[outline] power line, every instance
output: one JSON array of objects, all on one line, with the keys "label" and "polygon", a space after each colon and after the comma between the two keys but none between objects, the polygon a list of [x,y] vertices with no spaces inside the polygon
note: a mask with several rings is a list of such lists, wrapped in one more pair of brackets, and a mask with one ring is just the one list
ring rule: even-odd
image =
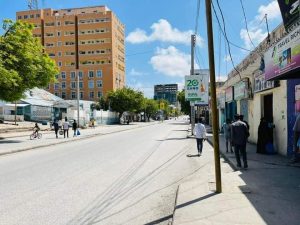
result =
[{"label": "power line", "polygon": [[256,47],[253,42],[251,38],[249,33],[248,24],[246,16],[244,7],[243,2],[244,1],[240,0],[241,5],[242,9],[245,22],[245,25],[248,37],[250,41],[254,48],[255,50]]},{"label": "power line", "polygon": [[[223,28],[222,30],[225,38],[227,42],[229,55],[230,57],[231,62],[234,69],[238,74],[241,80],[241,75],[239,71],[237,70],[233,61],[230,47],[229,41],[227,36],[226,29],[225,21],[223,13],[219,3],[219,0],[217,0],[217,5],[221,14],[222,22],[223,20]],[[213,10],[214,12],[220,27],[221,30],[221,25],[216,12],[214,6],[213,2],[212,1]]]},{"label": "power line", "polygon": [[197,3],[196,19],[195,24],[195,34],[199,33],[197,32],[198,30],[198,25],[200,10],[200,0],[198,0]]}]

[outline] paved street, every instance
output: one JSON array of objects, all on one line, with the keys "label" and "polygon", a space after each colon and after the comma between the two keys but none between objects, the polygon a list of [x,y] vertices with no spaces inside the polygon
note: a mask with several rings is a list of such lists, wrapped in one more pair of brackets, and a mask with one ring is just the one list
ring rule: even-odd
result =
[{"label": "paved street", "polygon": [[131,224],[170,224],[174,208],[176,191],[179,183],[186,181],[196,173],[202,170],[213,171],[207,166],[212,160],[212,149],[206,142],[204,156],[198,157],[186,157],[187,154],[192,154],[196,153],[194,139],[186,139],[188,126],[184,121],[170,121],[162,123],[121,132],[45,147],[39,151],[27,151],[15,154],[0,156],[0,224],[21,225],[36,224],[51,225],[66,224],[71,225],[76,224]]}]

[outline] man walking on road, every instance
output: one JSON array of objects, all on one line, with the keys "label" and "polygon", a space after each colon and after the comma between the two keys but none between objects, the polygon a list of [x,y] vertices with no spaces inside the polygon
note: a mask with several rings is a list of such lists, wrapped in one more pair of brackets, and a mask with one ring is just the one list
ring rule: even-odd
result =
[{"label": "man walking on road", "polygon": [[294,163],[298,161],[300,146],[299,147],[300,137],[300,114],[299,114],[296,119],[293,129],[294,135],[293,150],[293,154],[291,162]]},{"label": "man walking on road", "polygon": [[231,123],[230,119],[226,119],[226,123],[223,124],[224,138],[225,136],[226,144],[226,153],[228,153],[229,152],[228,149],[228,143],[229,145],[230,151],[232,153],[233,153],[231,139]]},{"label": "man walking on road", "polygon": [[65,118],[65,122],[63,123],[64,137],[65,139],[67,133],[67,139],[69,137],[68,134],[69,128],[69,124],[67,118]]},{"label": "man walking on road", "polygon": [[206,138],[206,130],[205,126],[202,122],[202,118],[199,118],[198,123],[195,125],[194,130],[194,134],[196,138],[197,144],[198,156],[200,156],[202,152],[203,146],[203,142]]},{"label": "man walking on road", "polygon": [[240,153],[242,155],[244,167],[245,169],[248,168],[247,160],[246,147],[247,139],[249,135],[249,132],[246,124],[240,120],[240,116],[239,115],[235,115],[235,120],[236,120],[231,126],[231,134],[232,142],[234,146],[234,149],[237,163],[237,167],[241,167]]},{"label": "man walking on road", "polygon": [[56,138],[58,138],[58,134],[59,126],[58,122],[55,120],[54,119],[53,125],[56,136]]}]

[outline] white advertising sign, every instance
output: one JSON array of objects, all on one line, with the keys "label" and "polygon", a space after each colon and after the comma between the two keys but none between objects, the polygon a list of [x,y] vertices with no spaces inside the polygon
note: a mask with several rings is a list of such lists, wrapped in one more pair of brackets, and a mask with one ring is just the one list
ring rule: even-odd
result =
[{"label": "white advertising sign", "polygon": [[208,70],[204,70],[203,72],[198,75],[193,75],[185,76],[185,99],[189,101],[195,101],[196,106],[197,105],[208,105]]}]

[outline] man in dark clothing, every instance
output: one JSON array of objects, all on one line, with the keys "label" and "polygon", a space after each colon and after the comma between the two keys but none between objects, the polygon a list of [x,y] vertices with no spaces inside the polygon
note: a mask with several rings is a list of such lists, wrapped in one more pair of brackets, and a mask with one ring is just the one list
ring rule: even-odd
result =
[{"label": "man in dark clothing", "polygon": [[300,138],[300,114],[299,114],[296,119],[293,129],[294,133],[293,152],[293,156],[291,162],[294,163],[298,161],[299,159],[299,152],[300,148],[298,143]]},{"label": "man in dark clothing", "polygon": [[246,151],[246,147],[247,139],[249,135],[249,132],[246,124],[240,120],[240,116],[239,115],[235,115],[235,119],[236,121],[232,123],[231,128],[231,136],[232,142],[234,146],[235,154],[237,162],[237,166],[240,167],[241,167],[240,153],[242,155],[244,167],[245,169],[248,168]]},{"label": "man in dark clothing", "polygon": [[55,120],[53,123],[54,130],[56,135],[56,138],[58,138],[58,134],[59,126],[57,121]]},{"label": "man in dark clothing", "polygon": [[249,132],[250,127],[247,121],[244,120],[244,115],[240,115],[240,120],[246,124],[248,130]]},{"label": "man in dark clothing", "polygon": [[73,137],[77,136],[77,123],[75,119],[72,125],[73,133],[74,131]]}]

